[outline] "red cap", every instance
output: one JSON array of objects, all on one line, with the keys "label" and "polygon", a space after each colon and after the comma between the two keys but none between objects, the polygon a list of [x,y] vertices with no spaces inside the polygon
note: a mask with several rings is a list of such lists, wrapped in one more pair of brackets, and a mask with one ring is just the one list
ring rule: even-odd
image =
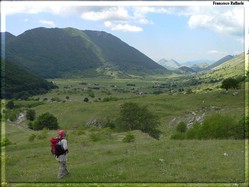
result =
[{"label": "red cap", "polygon": [[65,131],[63,130],[61,130],[58,132],[59,138],[61,138],[65,137]]}]

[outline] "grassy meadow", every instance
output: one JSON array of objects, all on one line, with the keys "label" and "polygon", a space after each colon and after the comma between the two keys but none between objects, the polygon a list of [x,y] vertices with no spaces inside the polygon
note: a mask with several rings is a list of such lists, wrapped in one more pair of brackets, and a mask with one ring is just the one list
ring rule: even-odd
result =
[{"label": "grassy meadow", "polygon": [[[27,129],[28,120],[24,120],[19,124],[15,122],[6,122],[6,136],[11,144],[5,147],[6,181],[10,186],[21,186],[27,183],[37,183],[37,187],[46,182],[48,187],[54,183],[58,186],[62,182],[64,186],[75,186],[79,185],[94,186],[161,186],[167,185],[176,186],[206,185],[229,186],[245,186],[245,140],[174,140],[169,137],[176,131],[176,126],[178,121],[190,119],[194,115],[199,116],[203,115],[207,116],[216,113],[232,116],[240,121],[243,116],[245,108],[244,87],[237,91],[237,95],[233,96],[234,90],[225,91],[220,89],[209,91],[205,89],[196,91],[193,87],[193,92],[188,94],[184,91],[178,92],[171,87],[166,86],[171,84],[171,79],[163,77],[142,79],[70,79],[64,80],[60,79],[52,80],[59,88],[44,95],[36,96],[30,101],[14,101],[24,110],[29,107],[35,111],[37,116],[47,112],[53,114],[58,120],[59,126],[67,131],[69,145],[68,168],[72,174],[58,182],[57,178],[58,164],[50,152],[50,138],[57,135],[57,130],[47,130],[35,131]],[[124,102],[132,102],[145,106],[160,118],[160,129],[162,133],[159,140],[154,139],[147,134],[137,130],[129,132],[135,137],[135,141],[128,143],[122,141],[127,134],[127,132],[119,132],[110,129],[86,128],[85,124],[92,120],[103,121],[110,120],[114,122],[119,115],[120,107]],[[83,100],[88,97],[88,102]]]}]

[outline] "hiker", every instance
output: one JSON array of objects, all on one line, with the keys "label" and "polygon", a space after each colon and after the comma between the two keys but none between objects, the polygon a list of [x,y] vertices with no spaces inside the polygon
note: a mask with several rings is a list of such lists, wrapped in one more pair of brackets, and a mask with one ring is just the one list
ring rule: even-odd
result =
[{"label": "hiker", "polygon": [[64,153],[55,158],[57,159],[59,163],[58,178],[59,179],[60,179],[69,174],[69,172],[67,168],[67,157],[68,149],[67,140],[65,139],[66,135],[65,131],[64,130],[60,130],[58,133],[58,134],[60,141],[61,146],[64,151]]}]

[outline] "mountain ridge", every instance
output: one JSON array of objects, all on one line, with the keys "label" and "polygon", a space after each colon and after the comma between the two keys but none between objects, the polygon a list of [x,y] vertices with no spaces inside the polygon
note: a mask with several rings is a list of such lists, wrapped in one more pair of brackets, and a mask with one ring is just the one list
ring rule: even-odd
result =
[{"label": "mountain ridge", "polygon": [[173,59],[168,60],[163,58],[164,59],[159,60],[157,63],[161,65],[170,70],[175,70],[181,67],[181,64],[180,64],[176,61]]},{"label": "mountain ridge", "polygon": [[130,46],[118,38],[108,33],[101,31],[93,31],[87,30],[83,31],[75,28],[46,28],[41,27],[29,30],[6,42],[6,58],[11,61],[16,63],[23,67],[27,70],[44,78],[51,78],[62,77],[69,74],[78,74],[83,76],[88,74],[89,71],[93,75],[105,74],[110,71],[120,71],[129,74],[142,75],[147,74],[170,73],[167,69],[159,65],[148,57],[136,49]]},{"label": "mountain ridge", "polygon": [[227,55],[223,57],[217,61],[211,64],[205,68],[203,69],[206,70],[210,70],[226,62],[227,61],[231,60],[231,59],[235,57],[231,55]]}]

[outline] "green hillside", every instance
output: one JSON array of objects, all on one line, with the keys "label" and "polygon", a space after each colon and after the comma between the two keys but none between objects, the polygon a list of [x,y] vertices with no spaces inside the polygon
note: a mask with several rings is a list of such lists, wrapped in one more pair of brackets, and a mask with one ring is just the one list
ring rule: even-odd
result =
[{"label": "green hillside", "polygon": [[1,97],[4,98],[18,98],[25,99],[33,95],[43,94],[56,87],[53,83],[47,81],[28,72],[20,67],[14,63],[9,61],[1,60],[1,80],[3,80],[2,88],[1,89],[2,93]]},{"label": "green hillside", "polygon": [[222,58],[216,62],[210,65],[203,69],[206,70],[210,70],[224,63],[225,62],[230,60],[234,58],[233,56],[229,55],[226,56]]},{"label": "green hillside", "polygon": [[[193,82],[194,89],[199,90],[211,89],[215,89],[220,88],[222,81],[227,78],[236,78],[245,76],[245,53],[240,53],[242,54],[238,55],[231,59],[226,61],[212,69],[211,70],[199,73],[190,77],[189,77],[187,81]],[[243,84],[240,85],[243,86]]]},{"label": "green hillside", "polygon": [[136,49],[130,46],[122,41],[118,38],[112,35],[105,32],[93,31],[86,30],[85,32],[97,46],[101,49],[105,59],[105,68],[111,67],[112,69],[120,71],[129,72],[133,74],[143,75],[144,74],[159,73],[163,73],[167,72],[166,69],[159,65],[149,58]]},{"label": "green hillside", "polygon": [[166,69],[159,65],[137,50],[131,47],[112,35],[107,33],[96,31],[83,31],[72,28],[61,29],[57,28],[50,29],[44,28],[37,28],[35,29],[29,30],[18,36],[6,42],[6,57],[11,61],[16,63],[35,74],[36,74],[44,78],[49,78],[62,77],[74,75],[79,75],[84,77],[95,76],[106,74],[110,71],[112,72],[119,71],[129,74],[139,75],[144,74],[167,73]]}]

